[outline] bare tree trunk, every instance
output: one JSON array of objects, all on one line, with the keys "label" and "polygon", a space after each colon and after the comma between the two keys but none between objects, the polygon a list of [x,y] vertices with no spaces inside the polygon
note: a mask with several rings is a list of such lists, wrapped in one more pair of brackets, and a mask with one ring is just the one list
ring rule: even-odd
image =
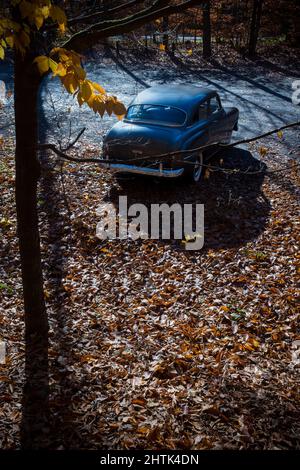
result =
[{"label": "bare tree trunk", "polygon": [[40,170],[37,154],[38,133],[37,108],[38,91],[41,80],[35,65],[32,64],[33,57],[28,51],[23,58],[17,51],[15,57],[15,86],[14,90],[15,111],[16,147],[15,153],[16,171],[16,187],[15,192],[18,230],[19,248],[22,272],[25,321],[25,380],[22,405],[21,443],[23,449],[36,449],[46,447],[48,442],[47,435],[49,431],[49,392],[48,369],[48,323],[44,297],[37,206],[37,186]]},{"label": "bare tree trunk", "polygon": [[212,53],[211,44],[211,17],[210,13],[211,9],[211,4],[210,0],[208,0],[206,4],[204,5],[203,10],[203,57],[206,58],[210,58]]},{"label": "bare tree trunk", "polygon": [[254,57],[256,53],[256,49],[261,20],[263,1],[264,0],[253,0],[253,6],[251,22],[250,29],[249,43],[248,48],[248,53],[249,57]]},{"label": "bare tree trunk", "polygon": [[33,335],[38,335],[47,331],[48,325],[43,290],[43,286],[37,206],[37,184],[40,170],[37,155],[38,128],[37,123],[37,96],[40,83],[40,78],[37,71],[32,63],[33,59],[28,52],[23,58],[20,53],[15,53],[15,111],[16,145],[15,155],[16,169],[16,204],[19,245],[22,271],[26,337]]},{"label": "bare tree trunk", "polygon": [[[163,17],[163,30],[164,32],[168,31],[169,25],[168,17]],[[168,34],[164,34],[163,37],[163,43],[165,47],[166,50],[168,50],[169,44],[169,38]]]}]

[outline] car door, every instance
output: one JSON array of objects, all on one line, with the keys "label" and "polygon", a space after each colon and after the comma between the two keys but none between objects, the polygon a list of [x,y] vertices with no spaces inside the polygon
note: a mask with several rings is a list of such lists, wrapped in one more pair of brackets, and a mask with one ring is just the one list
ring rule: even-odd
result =
[{"label": "car door", "polygon": [[186,138],[187,136],[187,145],[194,148],[196,147],[208,145],[209,143],[209,135],[207,117],[208,119],[208,110],[209,100],[207,99],[201,103],[195,108],[190,124],[188,128]]},{"label": "car door", "polygon": [[226,140],[227,133],[226,124],[226,119],[227,119],[225,111],[222,107],[220,99],[217,94],[209,98],[208,107],[208,117],[209,139],[209,143],[212,144],[218,143]]}]

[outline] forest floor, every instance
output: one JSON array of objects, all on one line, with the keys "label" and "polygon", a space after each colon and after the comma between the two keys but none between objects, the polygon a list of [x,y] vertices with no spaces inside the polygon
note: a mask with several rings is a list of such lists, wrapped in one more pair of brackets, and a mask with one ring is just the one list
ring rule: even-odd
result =
[{"label": "forest floor", "polygon": [[[297,263],[299,259],[299,167],[286,168],[292,161],[283,160],[276,146],[262,152],[269,142],[263,141],[244,149],[233,149],[217,157],[216,164],[223,160],[223,168],[262,169],[257,175],[214,172],[199,185],[182,182],[155,182],[145,179],[125,180],[120,183],[103,170],[91,165],[56,164],[53,157],[44,163],[38,198],[46,299],[49,318],[49,369],[39,370],[41,392],[48,394],[50,409],[50,426],[42,427],[38,412],[33,420],[38,431],[34,445],[60,449],[286,449],[300,448],[299,377],[299,311],[297,307]],[[33,426],[32,421],[24,424],[23,386],[31,378],[24,373],[25,364],[22,293],[14,204],[13,141],[2,142],[0,179],[1,231],[0,309],[1,339],[6,345],[6,362],[0,366],[0,448],[20,448],[20,427],[23,412],[23,427]],[[205,204],[205,245],[200,251],[188,252],[181,241],[102,241],[96,238],[97,208],[101,202],[112,202],[117,208],[119,195],[128,195],[128,202],[195,202]],[[83,155],[97,156],[97,148],[86,145]],[[266,173],[285,166],[285,172]],[[261,162],[254,158],[260,153]]]},{"label": "forest floor", "polygon": [[[13,449],[21,447],[21,428],[35,434],[34,446],[61,449],[283,449],[300,448],[299,358],[300,338],[297,282],[299,278],[299,168],[293,160],[299,157],[299,130],[291,130],[245,147],[224,152],[214,159],[223,169],[254,170],[257,174],[213,172],[197,186],[183,181],[161,182],[140,178],[118,181],[105,171],[92,165],[59,164],[54,157],[44,156],[38,199],[46,300],[49,319],[49,367],[42,362],[36,378],[27,353],[26,374],[21,275],[17,243],[14,192],[13,139],[8,131],[0,141],[0,255],[0,341],[6,345],[6,360],[0,367],[0,448]],[[113,73],[120,72],[112,83],[112,92],[123,93],[125,102],[149,82],[199,80],[215,87],[241,109],[241,138],[248,132],[255,134],[294,119],[299,113],[290,103],[291,82],[299,76],[297,53],[276,47],[260,51],[262,58],[252,63],[229,51],[214,55],[213,62],[202,61],[199,54],[184,58],[177,53],[177,61],[158,53],[142,60],[138,46],[118,63],[101,50],[102,67],[95,67],[95,77],[109,84]],[[128,196],[128,203],[201,203],[205,205],[204,247],[198,251],[186,251],[184,241],[101,241],[96,237],[97,207],[103,202],[117,205],[120,195]],[[66,103],[54,94],[58,122],[51,113],[44,116],[49,132],[42,137],[48,140],[56,127],[63,135],[68,127],[74,131],[90,118],[87,136],[70,151],[88,157],[99,155],[99,145],[95,143],[112,124],[111,119],[103,120],[102,127],[86,114],[66,113]],[[25,403],[36,400],[41,393],[51,408],[48,426],[43,424],[40,409],[29,419]],[[12,128],[12,102],[10,98],[0,121]],[[11,76],[5,69],[1,76],[11,90]],[[35,393],[28,386],[33,375],[38,382]]]}]

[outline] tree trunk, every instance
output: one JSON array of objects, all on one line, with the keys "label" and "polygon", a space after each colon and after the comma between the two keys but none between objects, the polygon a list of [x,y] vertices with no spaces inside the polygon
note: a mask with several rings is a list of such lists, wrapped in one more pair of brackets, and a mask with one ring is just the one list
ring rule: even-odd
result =
[{"label": "tree trunk", "polygon": [[254,57],[256,53],[256,50],[258,37],[260,26],[262,11],[263,0],[253,0],[253,6],[251,22],[250,27],[249,43],[248,48],[248,53],[249,57]]},{"label": "tree trunk", "polygon": [[44,299],[37,206],[37,186],[40,170],[37,154],[38,133],[37,108],[38,91],[41,80],[36,68],[32,63],[33,57],[29,52],[23,57],[15,52],[15,86],[14,90],[15,104],[15,118],[16,140],[15,160],[16,164],[16,189],[15,193],[16,201],[19,247],[21,262],[25,319],[25,382],[23,392],[21,433],[21,444],[23,449],[36,449],[47,447],[48,443],[49,421],[49,392],[48,369],[48,323]]},{"label": "tree trunk", "polygon": [[43,290],[43,284],[37,206],[37,184],[40,170],[37,155],[38,132],[37,109],[37,98],[39,86],[41,80],[35,65],[32,64],[33,57],[28,53],[23,57],[19,53],[15,53],[15,87],[14,91],[15,103],[16,148],[15,152],[16,172],[16,188],[15,192],[19,245],[22,273],[26,339],[31,335],[42,335],[48,330],[48,325]]},{"label": "tree trunk", "polygon": [[210,58],[212,53],[211,46],[211,17],[210,13],[211,7],[210,9],[211,4],[210,0],[204,5],[203,10],[203,57],[206,58]]},{"label": "tree trunk", "polygon": [[[168,50],[169,44],[169,38],[168,34],[163,34],[163,43],[165,47],[166,50]],[[168,17],[163,17],[163,30],[164,32],[168,31],[169,25]]]}]

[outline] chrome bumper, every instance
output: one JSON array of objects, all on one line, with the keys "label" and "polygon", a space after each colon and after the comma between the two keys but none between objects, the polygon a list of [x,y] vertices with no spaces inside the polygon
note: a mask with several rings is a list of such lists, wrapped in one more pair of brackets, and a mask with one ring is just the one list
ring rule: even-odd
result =
[{"label": "chrome bumper", "polygon": [[162,165],[159,166],[159,168],[152,168],[136,166],[132,165],[120,164],[101,163],[100,165],[105,168],[115,173],[119,173],[119,172],[139,174],[153,176],[161,177],[174,178],[178,177],[183,174],[184,170],[183,168],[175,169],[163,169]]}]

